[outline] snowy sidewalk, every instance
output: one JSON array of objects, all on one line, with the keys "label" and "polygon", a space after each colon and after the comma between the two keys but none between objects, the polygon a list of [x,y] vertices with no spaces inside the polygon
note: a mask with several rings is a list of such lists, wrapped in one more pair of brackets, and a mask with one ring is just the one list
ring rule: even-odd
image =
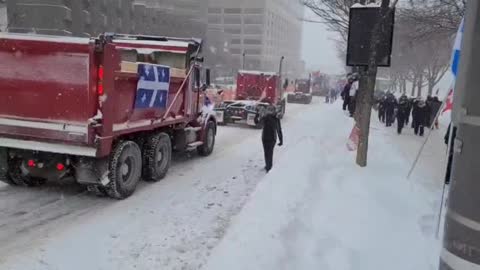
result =
[{"label": "snowy sidewalk", "polygon": [[[288,155],[281,153],[272,171],[258,186],[251,199],[236,218],[222,241],[213,251],[203,270],[267,269],[378,270],[436,269],[438,242],[433,240],[436,223],[436,208],[429,200],[437,197],[439,183],[436,188],[426,189],[413,180],[407,180],[406,175],[411,162],[392,142],[394,133],[377,124],[372,131],[369,164],[369,168],[363,169],[354,166],[354,154],[346,151],[345,142],[353,123],[338,111],[338,106],[332,106],[318,115],[309,116],[297,123],[297,128],[310,134],[288,148]],[[406,136],[397,140],[415,140],[410,151],[414,153],[421,140],[410,138]],[[304,125],[311,125],[308,132]]]}]

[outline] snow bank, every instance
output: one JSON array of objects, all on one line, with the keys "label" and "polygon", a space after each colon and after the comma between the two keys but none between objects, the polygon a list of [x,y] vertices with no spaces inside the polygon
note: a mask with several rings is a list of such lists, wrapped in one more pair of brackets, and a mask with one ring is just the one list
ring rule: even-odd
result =
[{"label": "snow bank", "polygon": [[[251,200],[235,220],[222,242],[213,250],[209,263],[203,268],[208,270],[239,269],[350,269],[361,270],[384,269],[436,269],[438,243],[432,240],[435,226],[434,209],[428,200],[435,191],[426,189],[405,179],[406,171],[411,163],[388,140],[389,135],[382,126],[372,130],[370,163],[368,168],[362,170],[353,164],[353,157],[345,148],[345,141],[352,124],[350,120],[338,118],[338,112],[325,112],[338,122],[312,127],[318,134],[306,138],[298,143],[281,158],[272,172],[258,187]],[[331,133],[327,142],[325,132]]]}]

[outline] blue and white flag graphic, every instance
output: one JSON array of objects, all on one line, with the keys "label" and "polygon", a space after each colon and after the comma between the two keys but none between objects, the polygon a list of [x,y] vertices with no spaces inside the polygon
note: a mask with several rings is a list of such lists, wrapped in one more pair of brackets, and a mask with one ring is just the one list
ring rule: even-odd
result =
[{"label": "blue and white flag graphic", "polygon": [[457,33],[453,49],[452,56],[451,70],[455,78],[456,78],[458,73],[459,65],[461,54],[461,49],[463,37],[464,30],[464,26],[465,22],[463,17]]},{"label": "blue and white flag graphic", "polygon": [[168,95],[170,84],[170,67],[146,64],[139,64],[138,69],[139,81],[138,81],[135,104],[135,109],[158,108],[156,109],[166,108],[168,99]]}]

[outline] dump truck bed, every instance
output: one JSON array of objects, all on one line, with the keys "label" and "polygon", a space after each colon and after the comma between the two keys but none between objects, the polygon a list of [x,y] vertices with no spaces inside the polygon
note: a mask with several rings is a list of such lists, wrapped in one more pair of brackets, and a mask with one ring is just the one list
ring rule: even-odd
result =
[{"label": "dump truck bed", "polygon": [[38,139],[43,141],[58,142],[66,142],[78,145],[85,145],[89,144],[88,131],[88,120],[97,113],[95,88],[92,84],[92,74],[95,74],[94,61],[94,44],[89,38],[82,38],[30,36],[3,34],[0,37],[0,137],[30,140]]}]

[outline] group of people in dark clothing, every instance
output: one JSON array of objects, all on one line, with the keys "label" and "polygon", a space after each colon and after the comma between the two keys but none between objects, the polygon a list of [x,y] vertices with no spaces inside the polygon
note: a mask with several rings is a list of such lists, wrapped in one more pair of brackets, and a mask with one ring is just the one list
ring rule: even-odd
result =
[{"label": "group of people in dark clothing", "polygon": [[396,119],[397,123],[397,130],[398,134],[401,134],[404,127],[409,125],[410,121],[410,116],[412,117],[411,126],[414,130],[415,135],[424,136],[425,131],[425,127],[429,128],[435,126],[438,130],[438,123],[437,119],[438,113],[443,103],[436,97],[429,96],[426,101],[420,97],[413,99],[403,95],[398,99],[391,93],[387,93],[378,103],[378,116],[380,121],[388,127],[392,126]]}]

